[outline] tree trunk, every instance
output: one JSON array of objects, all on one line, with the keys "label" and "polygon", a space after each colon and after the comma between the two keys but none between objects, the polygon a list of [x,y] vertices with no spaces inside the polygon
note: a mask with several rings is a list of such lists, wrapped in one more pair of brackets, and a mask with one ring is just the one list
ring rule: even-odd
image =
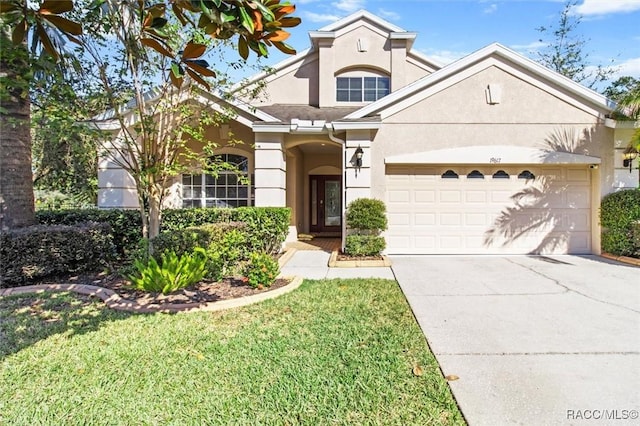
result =
[{"label": "tree trunk", "polygon": [[35,216],[33,184],[32,177],[30,119],[29,84],[28,77],[30,73],[26,45],[12,46],[4,31],[0,31],[0,77],[1,81],[0,96],[1,105],[0,112],[0,229],[10,229],[28,226],[36,223]]}]

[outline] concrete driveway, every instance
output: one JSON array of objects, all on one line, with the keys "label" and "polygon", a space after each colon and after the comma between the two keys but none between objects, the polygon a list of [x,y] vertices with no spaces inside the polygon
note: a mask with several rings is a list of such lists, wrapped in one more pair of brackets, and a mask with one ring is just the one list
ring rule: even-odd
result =
[{"label": "concrete driveway", "polygon": [[459,376],[458,380],[450,381],[451,388],[470,425],[617,424],[639,424],[640,396],[640,268],[611,262],[595,256],[509,257],[456,257],[428,256],[414,257],[392,256],[393,270],[445,375]]}]

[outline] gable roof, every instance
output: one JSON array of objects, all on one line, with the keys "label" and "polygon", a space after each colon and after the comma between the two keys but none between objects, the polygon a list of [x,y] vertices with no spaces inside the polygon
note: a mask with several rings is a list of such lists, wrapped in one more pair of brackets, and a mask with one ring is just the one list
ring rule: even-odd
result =
[{"label": "gable roof", "polygon": [[331,32],[340,30],[357,21],[368,20],[380,27],[384,28],[389,32],[406,32],[405,30],[363,9],[362,9],[319,29],[318,31],[327,32]]},{"label": "gable roof", "polygon": [[[515,52],[498,43],[494,43],[483,48],[444,67],[439,70],[396,91],[383,98],[360,109],[346,116],[347,119],[355,119],[376,114],[380,114],[384,117],[407,107],[430,95],[427,89],[438,85],[437,92],[456,83],[455,76],[476,65],[494,58],[500,59],[504,63],[510,63],[523,68],[536,76],[539,80],[554,84],[573,94],[584,103],[610,112],[616,106],[604,96],[560,74],[549,69],[538,63]],[[422,91],[423,97],[418,96]],[[534,82],[529,77],[528,81]]]}]

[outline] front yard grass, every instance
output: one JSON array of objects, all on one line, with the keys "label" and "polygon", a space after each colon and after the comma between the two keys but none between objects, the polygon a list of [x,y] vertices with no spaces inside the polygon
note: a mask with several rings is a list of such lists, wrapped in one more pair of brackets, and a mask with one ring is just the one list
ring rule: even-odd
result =
[{"label": "front yard grass", "polygon": [[177,424],[275,424],[279,425],[366,424],[428,425],[433,424],[465,424],[455,402],[397,284],[390,280],[307,280],[298,290],[273,300],[225,312],[146,315],[111,311],[98,301],[67,293],[13,296],[0,300],[0,424],[24,425],[41,424]]}]

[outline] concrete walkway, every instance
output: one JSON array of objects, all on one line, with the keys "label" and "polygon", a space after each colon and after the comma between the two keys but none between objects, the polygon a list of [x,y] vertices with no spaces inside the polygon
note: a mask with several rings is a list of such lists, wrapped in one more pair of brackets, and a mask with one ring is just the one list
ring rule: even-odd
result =
[{"label": "concrete walkway", "polygon": [[353,268],[329,268],[328,264],[330,256],[329,252],[319,250],[311,251],[297,250],[292,257],[282,268],[280,273],[285,276],[299,276],[310,279],[353,278],[376,278],[395,279],[393,272],[390,267],[373,267],[369,268],[365,267]]},{"label": "concrete walkway", "polygon": [[395,275],[445,375],[454,375],[460,378],[449,383],[467,421],[472,425],[639,424],[640,394],[640,268],[605,260],[597,256],[509,257],[478,256],[474,257],[453,257],[437,256],[392,257]]}]

